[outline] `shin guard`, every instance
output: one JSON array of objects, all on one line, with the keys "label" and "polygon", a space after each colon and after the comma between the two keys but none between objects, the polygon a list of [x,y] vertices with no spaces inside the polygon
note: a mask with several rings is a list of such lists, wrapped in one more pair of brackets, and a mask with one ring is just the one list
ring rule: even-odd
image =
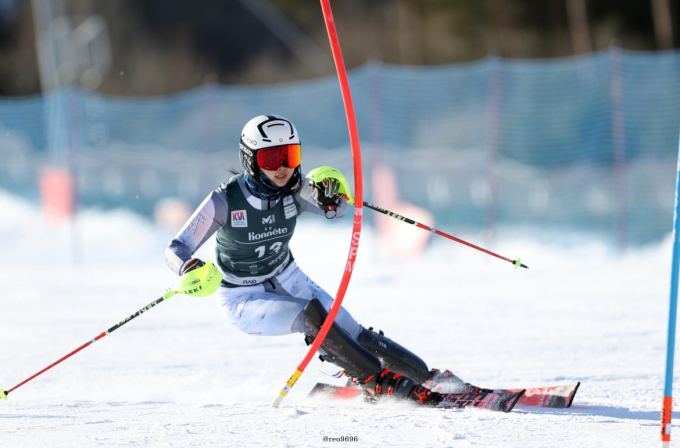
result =
[{"label": "shin guard", "polygon": [[[336,322],[332,326],[321,346],[321,350],[325,353],[320,356],[322,360],[328,361],[340,367],[359,382],[371,388],[375,385],[375,377],[383,370],[378,358],[365,348],[352,339],[347,332],[340,327]],[[310,344],[316,337],[327,315],[326,310],[318,299],[312,299],[304,309],[304,319],[306,334],[306,341]]]}]

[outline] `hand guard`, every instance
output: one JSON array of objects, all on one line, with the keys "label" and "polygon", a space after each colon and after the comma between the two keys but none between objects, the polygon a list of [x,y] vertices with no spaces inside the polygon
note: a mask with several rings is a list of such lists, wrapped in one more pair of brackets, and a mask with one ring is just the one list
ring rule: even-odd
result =
[{"label": "hand guard", "polygon": [[334,218],[337,214],[336,210],[341,197],[346,198],[349,203],[353,204],[353,199],[350,193],[349,186],[344,176],[340,171],[328,166],[323,166],[310,171],[307,176],[310,180],[309,183],[313,188],[313,198],[325,213],[328,219]]},{"label": "hand guard", "polygon": [[325,188],[323,181],[328,179],[332,179],[340,184],[336,194],[337,194],[346,199],[349,204],[354,205],[354,198],[351,192],[350,187],[344,175],[336,169],[328,166],[321,166],[323,167],[316,168],[312,170],[307,174],[307,178],[312,180],[314,188]]},{"label": "hand guard", "polygon": [[219,269],[210,262],[205,263],[196,258],[186,261],[181,271],[181,275],[174,287],[173,292],[179,294],[183,294],[195,297],[202,297],[214,294],[220,286],[222,278],[222,274]]}]

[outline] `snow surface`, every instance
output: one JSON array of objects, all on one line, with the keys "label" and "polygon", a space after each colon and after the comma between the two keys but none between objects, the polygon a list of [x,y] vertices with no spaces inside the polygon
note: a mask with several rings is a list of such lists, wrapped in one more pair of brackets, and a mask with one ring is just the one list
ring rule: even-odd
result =
[{"label": "snow surface", "polygon": [[[315,358],[278,410],[269,404],[308,351],[300,336],[259,337],[242,334],[225,321],[211,298],[177,297],[163,303],[10,394],[7,402],[0,402],[0,445],[4,447],[144,446],[499,446],[639,447],[657,445],[664,373],[671,246],[670,237],[660,244],[620,254],[602,244],[564,235],[533,237],[529,230],[501,233],[491,249],[511,258],[520,255],[530,270],[514,270],[511,265],[445,239],[433,240],[424,255],[402,262],[389,255],[369,228],[364,228],[354,275],[344,304],[361,323],[384,330],[388,336],[422,356],[431,367],[448,368],[466,380],[484,387],[525,387],[583,382],[571,410],[516,409],[508,414],[479,410],[440,410],[400,404],[327,403],[305,399],[315,381],[343,383],[318,371],[335,372],[334,367]],[[178,229],[161,229],[128,212],[83,211],[74,226],[49,227],[33,206],[0,192],[0,297],[2,308],[0,331],[0,386],[6,391],[159,297],[177,278],[165,266],[163,248]],[[314,217],[302,218],[291,246],[301,268],[332,294],[337,290],[349,247],[351,219],[336,224]],[[357,436],[358,442],[324,442],[324,437]],[[479,235],[457,235],[483,246]],[[212,259],[211,247],[201,250],[202,257]]]}]

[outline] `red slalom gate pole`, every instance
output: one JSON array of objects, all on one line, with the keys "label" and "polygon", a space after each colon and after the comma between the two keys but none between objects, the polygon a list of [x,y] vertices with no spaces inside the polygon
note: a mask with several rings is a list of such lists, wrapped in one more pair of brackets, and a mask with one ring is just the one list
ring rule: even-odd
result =
[{"label": "red slalom gate pole", "polygon": [[422,229],[427,230],[441,236],[457,242],[503,260],[510,262],[516,267],[528,268],[528,265],[522,264],[520,258],[512,260],[490,251],[438,230],[427,226],[395,213],[381,208],[366,202],[362,202],[364,206],[394,218],[416,226]]},{"label": "red slalom gate pole", "polygon": [[352,238],[346,265],[339,289],[328,315],[305,357],[290,377],[286,384],[272,402],[272,407],[278,407],[282,401],[297,381],[321,345],[332,325],[340,308],[353,271],[354,264],[356,257],[360,238],[363,213],[363,186],[360,143],[350,88],[329,0],[320,0],[342,94],[350,137],[350,141],[354,165],[355,199],[356,203],[361,205],[355,207]]}]

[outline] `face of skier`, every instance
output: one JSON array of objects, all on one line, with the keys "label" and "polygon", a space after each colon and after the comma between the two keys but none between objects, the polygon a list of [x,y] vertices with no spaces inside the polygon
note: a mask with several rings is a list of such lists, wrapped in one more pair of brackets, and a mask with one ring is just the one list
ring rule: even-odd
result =
[{"label": "face of skier", "polygon": [[261,168],[262,172],[275,184],[280,187],[285,186],[292,176],[294,172],[294,168],[289,168],[282,165],[276,171],[268,170]]}]

